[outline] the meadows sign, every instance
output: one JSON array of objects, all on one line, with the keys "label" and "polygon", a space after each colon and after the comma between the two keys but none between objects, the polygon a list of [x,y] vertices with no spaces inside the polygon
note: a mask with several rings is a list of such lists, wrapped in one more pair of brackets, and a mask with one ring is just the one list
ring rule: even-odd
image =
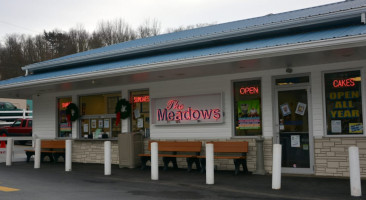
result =
[{"label": "the meadows sign", "polygon": [[190,96],[171,97],[165,98],[153,98],[151,101],[152,120],[152,124],[158,125],[179,124],[190,124],[213,123],[222,123],[223,121],[222,97],[221,93],[213,94]]}]

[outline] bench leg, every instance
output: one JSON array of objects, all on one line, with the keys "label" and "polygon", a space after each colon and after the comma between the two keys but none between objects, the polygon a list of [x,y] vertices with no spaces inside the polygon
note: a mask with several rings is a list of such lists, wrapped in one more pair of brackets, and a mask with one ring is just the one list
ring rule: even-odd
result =
[{"label": "bench leg", "polygon": [[207,159],[203,158],[198,159],[200,160],[201,168],[201,173],[205,173],[206,165],[206,160]]},{"label": "bench leg", "polygon": [[141,170],[142,170],[146,169],[146,165],[147,161],[150,161],[150,157],[144,156],[142,156],[140,157],[141,161]]},{"label": "bench leg", "polygon": [[164,170],[165,172],[168,168],[169,163],[172,162],[173,166],[174,169],[178,169],[178,167],[177,162],[175,157],[163,157],[164,166]]},{"label": "bench leg", "polygon": [[32,155],[34,155],[34,153],[30,152],[26,152],[27,160],[26,162],[29,162]]},{"label": "bench leg", "polygon": [[200,171],[201,169],[200,162],[198,158],[188,158],[186,159],[188,168],[187,170],[189,173],[192,169],[193,162],[194,163],[195,163],[197,170]]},{"label": "bench leg", "polygon": [[247,167],[247,163],[246,159],[234,159],[235,169],[235,175],[237,175],[239,173],[240,169],[240,165],[244,166],[243,167],[243,172],[246,174],[250,173],[249,172]]}]

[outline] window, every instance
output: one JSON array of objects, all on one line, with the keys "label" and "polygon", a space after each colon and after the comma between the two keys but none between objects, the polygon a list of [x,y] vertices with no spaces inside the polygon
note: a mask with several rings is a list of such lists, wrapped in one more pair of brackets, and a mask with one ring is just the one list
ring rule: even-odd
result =
[{"label": "window", "polygon": [[21,120],[16,120],[13,124],[12,126],[15,127],[20,127],[22,122]]},{"label": "window", "polygon": [[130,102],[132,103],[131,124],[131,131],[134,132],[143,132],[145,135],[145,137],[149,137],[149,133],[150,117],[149,119],[150,111],[150,99],[149,92],[148,90],[144,90],[142,91],[134,91],[130,92]]},{"label": "window", "polygon": [[28,127],[32,127],[32,120],[29,120],[28,123]]},{"label": "window", "polygon": [[22,123],[22,127],[26,127],[26,125],[27,121],[25,119]]},{"label": "window", "polygon": [[363,134],[362,100],[361,89],[361,76],[360,71],[345,71],[347,72],[327,73],[324,75],[325,87],[326,123],[327,135],[359,135]]},{"label": "window", "polygon": [[7,102],[5,104],[5,108],[9,110],[13,110],[17,108],[12,104]]},{"label": "window", "polygon": [[121,131],[121,122],[116,126],[116,119],[115,108],[117,103],[121,98],[121,93],[111,93],[109,94],[102,94],[85,96],[81,96],[79,101],[81,106],[81,121],[80,126],[81,137],[92,139],[111,138],[116,138]]},{"label": "window", "polygon": [[234,112],[235,132],[235,136],[249,136],[260,135],[262,134],[261,111],[261,87],[260,80],[252,80],[250,81],[234,82]]},{"label": "window", "polygon": [[70,97],[66,97],[64,98],[59,98],[57,99],[58,109],[58,133],[57,137],[71,137],[72,132],[72,128],[71,123],[70,124],[67,120],[66,109],[68,105],[72,102],[72,98]]}]

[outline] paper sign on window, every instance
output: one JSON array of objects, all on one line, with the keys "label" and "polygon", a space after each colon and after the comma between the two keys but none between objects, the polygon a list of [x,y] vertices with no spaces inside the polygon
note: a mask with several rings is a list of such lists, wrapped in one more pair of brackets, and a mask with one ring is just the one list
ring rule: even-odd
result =
[{"label": "paper sign on window", "polygon": [[286,116],[291,114],[291,111],[289,106],[288,103],[286,103],[281,105],[280,104],[281,111],[283,116]]},{"label": "paper sign on window", "polygon": [[297,107],[295,113],[303,116],[305,114],[306,108],[307,105],[303,103],[299,102],[298,101]]}]

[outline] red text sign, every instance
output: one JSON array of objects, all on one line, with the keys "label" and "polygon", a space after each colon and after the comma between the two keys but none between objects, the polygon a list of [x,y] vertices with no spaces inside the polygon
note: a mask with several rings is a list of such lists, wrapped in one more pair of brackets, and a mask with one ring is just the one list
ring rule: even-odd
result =
[{"label": "red text sign", "polygon": [[162,125],[167,124],[186,124],[209,123],[219,123],[223,122],[222,98],[221,94],[210,94],[208,95],[203,95],[189,96],[166,98],[157,98],[152,99],[151,104],[152,118],[152,124]]},{"label": "red text sign", "polygon": [[257,87],[251,86],[253,87],[244,87],[240,88],[239,92],[240,92],[241,95],[246,95],[259,94],[259,88]]},{"label": "red text sign", "polygon": [[148,96],[136,96],[138,97],[133,97],[133,103],[139,103],[150,102],[150,97]]},{"label": "red text sign", "polygon": [[334,80],[333,83],[333,87],[337,88],[342,87],[351,87],[355,86],[355,83],[353,79],[346,79],[342,80]]}]

